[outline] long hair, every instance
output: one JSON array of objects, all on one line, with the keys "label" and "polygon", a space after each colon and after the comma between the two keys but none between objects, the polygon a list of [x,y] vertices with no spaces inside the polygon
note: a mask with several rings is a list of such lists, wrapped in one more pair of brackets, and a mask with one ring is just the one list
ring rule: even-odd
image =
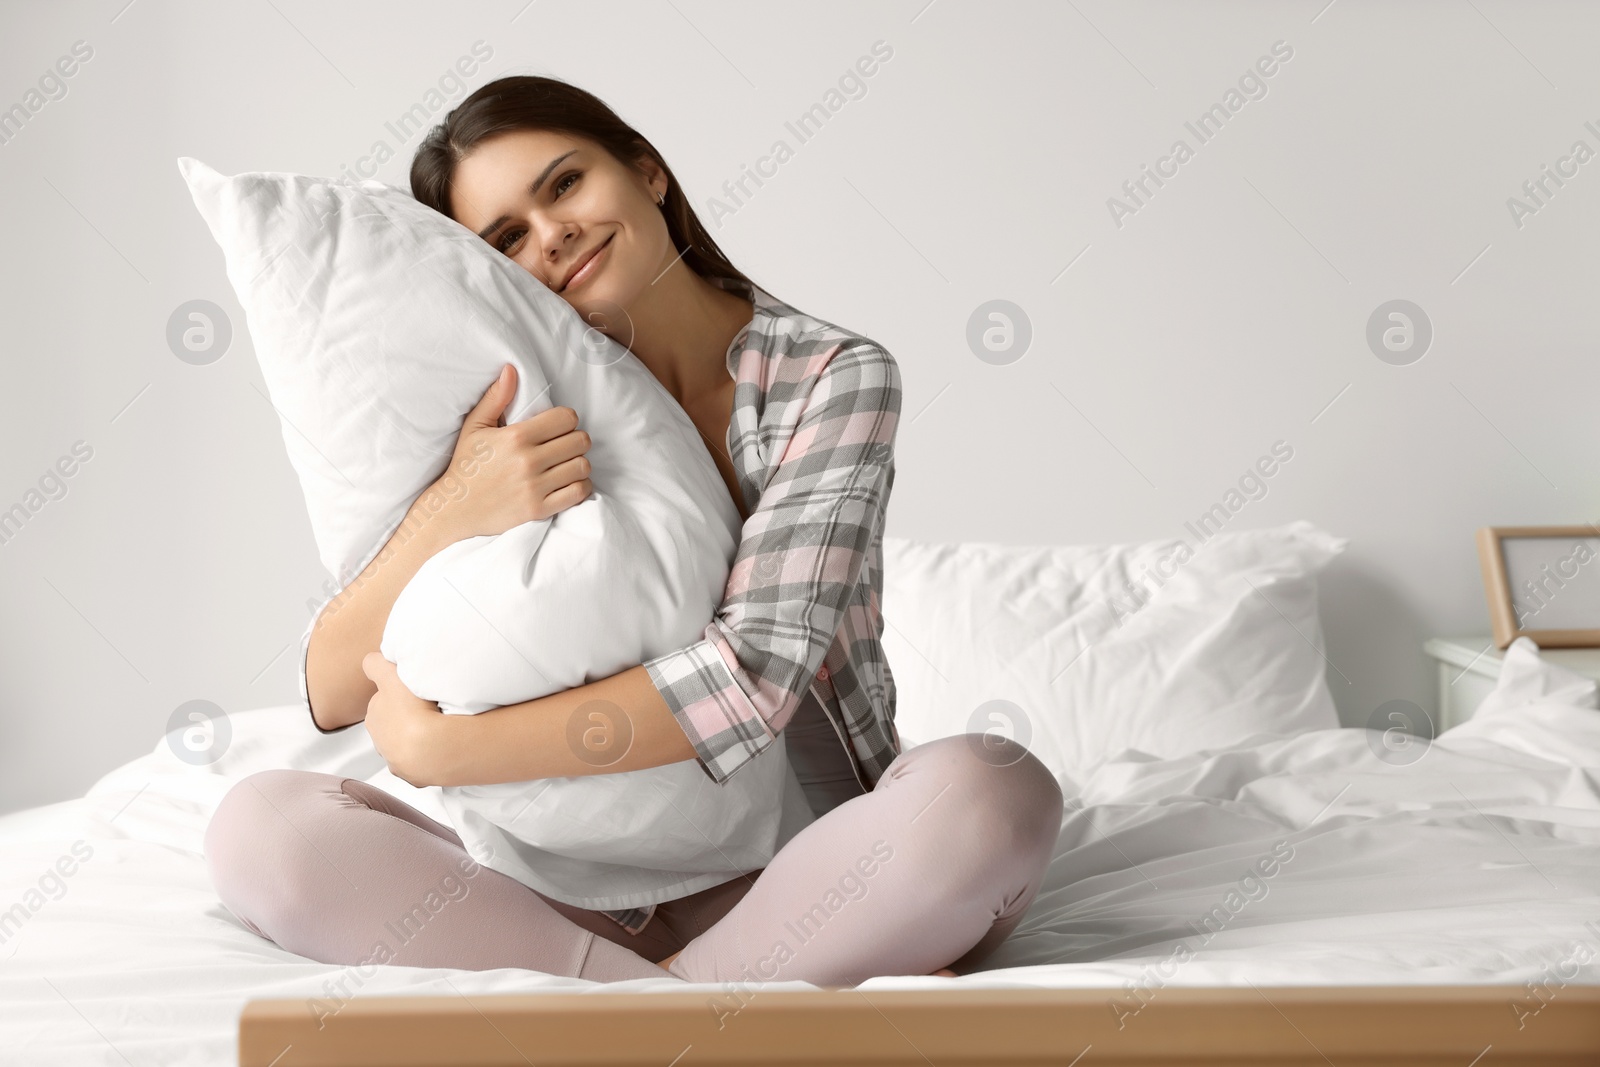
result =
[{"label": "long hair", "polygon": [[654,146],[595,95],[559,80],[538,76],[519,75],[500,78],[479,88],[448,113],[443,123],[434,126],[421,142],[411,164],[410,181],[414,198],[452,219],[449,196],[457,164],[480,142],[511,130],[556,131],[587,138],[603,148],[619,161],[642,171],[641,164],[648,158],[661,168],[670,183],[663,209],[672,243],[689,269],[703,278],[722,278],[753,289],[751,279],[734,267],[698,219],[675,176]]}]

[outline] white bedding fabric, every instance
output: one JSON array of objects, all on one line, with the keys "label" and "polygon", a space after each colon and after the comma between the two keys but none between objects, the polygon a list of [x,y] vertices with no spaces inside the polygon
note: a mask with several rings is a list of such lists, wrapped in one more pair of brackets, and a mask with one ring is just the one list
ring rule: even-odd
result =
[{"label": "white bedding fabric", "polygon": [[1262,731],[1296,734],[1339,726],[1327,680],[1317,596],[1317,576],[1349,543],[1304,519],[1274,527],[1216,532],[1198,547],[1178,538],[1119,544],[1010,545],[980,542],[926,543],[886,536],[883,543],[883,647],[893,668],[897,691],[897,727],[914,738],[997,730],[1024,743],[1054,772],[1079,777],[1107,755],[1129,747],[1165,758],[1228,745]]},{"label": "white bedding fabric", "polygon": [[[1376,758],[1380,735],[1356,728],[1257,736],[1229,749],[1163,760],[1126,750],[1065,787],[1070,802],[1045,889],[1013,937],[976,973],[958,978],[884,977],[862,988],[1017,985],[1127,988],[1172,985],[1600,982],[1600,716],[1593,691],[1539,660],[1525,640],[1515,648],[1486,712],[1438,738],[1418,761],[1400,766]],[[206,819],[231,782],[254,770],[282,766],[311,768],[370,780],[439,817],[436,792],[415,790],[388,774],[361,728],[319,736],[296,703],[236,713],[230,749],[215,765],[197,768],[176,758],[165,744],[103,777],[83,798],[0,817],[0,909],[21,903],[32,915],[0,948],[0,1063],[117,1065],[233,1063],[237,1015],[249,998],[332,998],[335,979],[358,995],[672,991],[693,988],[667,978],[603,985],[524,970],[469,971],[380,967],[371,978],[290,954],[245,930],[214,897],[199,848]],[[27,894],[78,839],[93,849],[56,895],[30,903]],[[1187,923],[1218,907],[1217,932],[1205,941]],[[1276,847],[1280,863],[1256,882],[1244,876]]]}]

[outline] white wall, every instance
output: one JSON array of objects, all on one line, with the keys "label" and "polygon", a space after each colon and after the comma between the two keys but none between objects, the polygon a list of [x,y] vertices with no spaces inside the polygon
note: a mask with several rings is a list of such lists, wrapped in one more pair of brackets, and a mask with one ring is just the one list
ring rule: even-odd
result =
[{"label": "white wall", "polygon": [[[920,539],[1060,543],[1175,538],[1280,439],[1295,451],[1230,528],[1307,518],[1352,541],[1323,582],[1329,674],[1344,722],[1355,725],[1388,699],[1433,700],[1420,646],[1427,636],[1488,630],[1471,533],[1477,525],[1589,522],[1598,496],[1593,221],[1600,161],[1590,162],[1519,226],[1506,202],[1580,140],[1600,151],[1600,10],[1577,3],[993,3],[960,0],[762,4],[706,2],[426,4],[105,2],[0,7],[0,109],[19,102],[79,40],[94,53],[0,150],[0,359],[0,511],[19,501],[80,440],[94,453],[0,550],[0,811],[68,798],[158,741],[175,707],[198,698],[235,710],[296,700],[294,649],[322,580],[299,492],[222,261],[173,164],[191,154],[219,169],[338,173],[383,141],[396,153],[375,176],[403,186],[412,147],[385,127],[482,40],[493,56],[440,110],[504,73],[547,73],[594,90],[660,147],[709,222],[719,190],[784,138],[795,153],[715,230],[732,259],[788,303],[884,342],[901,364],[906,394],[889,534]],[[168,316],[190,299],[211,299],[237,317],[234,347],[208,367],[180,362],[164,340]],[[1373,309],[1401,297],[1423,307],[1436,333],[1426,356],[1406,366],[1379,361],[1365,339]],[[965,341],[969,316],[990,299],[1014,301],[1032,323],[1029,351],[1005,366],[979,360]],[[1207,144],[1185,129],[1281,40],[1293,53]],[[805,144],[786,128],[881,40],[893,53]],[[1137,212],[1114,223],[1107,201],[1183,137],[1195,153]]]}]

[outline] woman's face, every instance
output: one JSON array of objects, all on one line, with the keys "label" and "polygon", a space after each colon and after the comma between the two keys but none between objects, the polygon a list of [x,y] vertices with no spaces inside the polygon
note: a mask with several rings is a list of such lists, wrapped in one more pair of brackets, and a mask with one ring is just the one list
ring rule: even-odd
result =
[{"label": "woman's face", "polygon": [[[650,180],[588,140],[557,132],[517,130],[483,141],[457,165],[450,200],[454,217],[578,309],[589,322],[606,319],[606,309],[627,309],[677,256],[656,198],[666,191],[666,178],[658,170]],[[573,275],[588,262],[581,275]]]}]

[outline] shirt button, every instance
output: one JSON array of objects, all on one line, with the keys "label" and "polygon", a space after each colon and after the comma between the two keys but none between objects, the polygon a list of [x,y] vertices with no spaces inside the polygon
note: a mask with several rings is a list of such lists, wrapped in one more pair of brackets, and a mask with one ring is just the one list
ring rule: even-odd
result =
[{"label": "shirt button", "polygon": [[830,676],[829,668],[825,665],[824,665],[819,669],[817,677],[822,680],[827,680]]}]

